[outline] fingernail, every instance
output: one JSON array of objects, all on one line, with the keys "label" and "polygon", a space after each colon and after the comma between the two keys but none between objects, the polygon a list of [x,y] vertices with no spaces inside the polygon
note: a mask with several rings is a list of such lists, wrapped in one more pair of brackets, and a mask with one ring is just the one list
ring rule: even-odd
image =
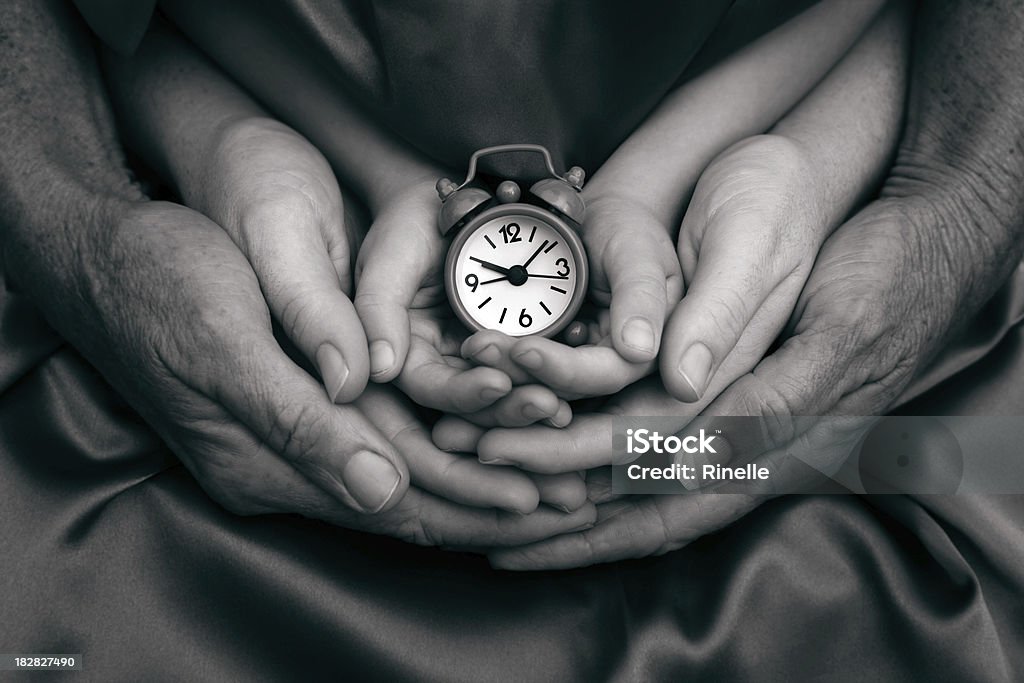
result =
[{"label": "fingernail", "polygon": [[401,476],[392,464],[382,456],[368,451],[361,451],[352,456],[345,468],[343,476],[346,488],[350,494],[367,512],[375,513],[382,509],[390,500],[401,482]]},{"label": "fingernail", "polygon": [[698,342],[690,346],[683,355],[678,366],[678,372],[692,391],[692,397],[684,397],[685,402],[694,402],[699,400],[707,387],[713,359],[710,350],[702,343]]},{"label": "fingernail", "polygon": [[573,414],[571,408],[567,402],[559,400],[559,408],[555,415],[542,421],[552,427],[561,429],[567,426],[571,423]]},{"label": "fingernail", "polygon": [[573,511],[566,506],[561,504],[555,503],[547,503],[552,507],[564,513],[569,514]]},{"label": "fingernail", "polygon": [[527,403],[522,409],[522,413],[524,417],[535,420],[549,416],[547,411],[531,403]]},{"label": "fingernail", "polygon": [[488,403],[491,403],[508,394],[509,392],[503,389],[492,387],[487,387],[480,391],[480,399]]},{"label": "fingernail", "polygon": [[632,317],[626,321],[622,331],[622,337],[625,344],[632,348],[645,353],[650,353],[654,351],[655,340],[653,327],[649,321],[641,317]]},{"label": "fingernail", "polygon": [[372,343],[369,348],[372,374],[377,375],[385,373],[391,370],[395,362],[395,354],[391,345],[387,341],[379,340]]},{"label": "fingernail", "polygon": [[505,459],[497,458],[484,458],[478,456],[478,460],[481,464],[490,465],[510,465],[511,463]]},{"label": "fingernail", "polygon": [[495,364],[499,362],[501,358],[501,351],[493,344],[489,344],[473,354],[473,358],[478,361],[487,364]]},{"label": "fingernail", "polygon": [[530,369],[538,369],[543,365],[543,360],[540,354],[535,350],[528,350],[515,356],[515,361],[519,364]]},{"label": "fingernail", "polygon": [[563,334],[563,339],[566,344],[573,347],[577,347],[581,345],[587,340],[588,332],[586,325],[579,321],[573,321]]},{"label": "fingernail", "polygon": [[350,371],[340,351],[330,343],[323,343],[316,352],[316,361],[328,395],[331,401],[335,402],[349,375]]}]

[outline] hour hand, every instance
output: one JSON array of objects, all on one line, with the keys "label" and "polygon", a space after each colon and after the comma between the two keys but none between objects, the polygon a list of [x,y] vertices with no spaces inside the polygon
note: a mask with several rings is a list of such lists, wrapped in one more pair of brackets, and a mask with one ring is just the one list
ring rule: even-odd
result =
[{"label": "hour hand", "polygon": [[471,256],[470,260],[474,261],[482,265],[484,268],[506,275],[509,273],[509,269],[487,261]]}]

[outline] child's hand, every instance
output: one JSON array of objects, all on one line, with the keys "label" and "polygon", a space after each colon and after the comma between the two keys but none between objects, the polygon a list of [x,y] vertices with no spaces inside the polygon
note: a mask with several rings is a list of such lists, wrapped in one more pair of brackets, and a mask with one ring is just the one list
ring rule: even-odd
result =
[{"label": "child's hand", "polygon": [[648,374],[654,369],[666,316],[682,295],[682,278],[668,229],[643,206],[627,197],[607,193],[588,197],[586,218],[582,233],[587,250],[591,276],[592,316],[585,345],[574,348],[553,340],[539,337],[512,338],[495,331],[482,331],[469,338],[461,351],[465,357],[505,371],[516,383],[539,381],[567,400],[613,394]]},{"label": "child's hand", "polygon": [[286,126],[269,118],[249,118],[229,122],[220,133],[199,178],[191,178],[189,203],[223,227],[253,267],[272,313],[290,340],[319,371],[331,400],[338,403],[350,402],[364,390],[370,368],[364,332],[348,295],[351,288],[351,248],[343,213],[342,198],[335,178],[325,159],[309,142]]},{"label": "child's hand", "polygon": [[408,396],[421,405],[460,414],[483,425],[520,426],[547,419],[567,424],[570,416],[568,405],[549,390],[538,386],[515,387],[507,373],[491,367],[478,367],[458,355],[467,333],[455,317],[445,297],[442,270],[449,242],[440,235],[436,225],[439,200],[432,180],[424,180],[409,187],[379,211],[358,256],[356,305],[369,339],[371,375],[375,382],[394,381]]}]

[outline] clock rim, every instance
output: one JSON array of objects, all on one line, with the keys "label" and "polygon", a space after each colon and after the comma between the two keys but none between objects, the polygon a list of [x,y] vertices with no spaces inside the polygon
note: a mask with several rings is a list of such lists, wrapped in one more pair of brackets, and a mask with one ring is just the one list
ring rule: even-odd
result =
[{"label": "clock rim", "polygon": [[589,263],[580,233],[554,212],[533,205],[520,202],[497,205],[481,212],[459,230],[448,249],[445,266],[444,280],[447,299],[460,322],[473,332],[492,329],[475,322],[461,300],[454,292],[458,291],[455,282],[456,258],[467,240],[481,225],[503,215],[518,214],[545,221],[563,236],[578,267],[576,281],[577,285],[569,304],[560,316],[542,330],[522,335],[508,335],[518,339],[533,336],[551,338],[563,330],[577,315],[586,297],[589,283]]}]

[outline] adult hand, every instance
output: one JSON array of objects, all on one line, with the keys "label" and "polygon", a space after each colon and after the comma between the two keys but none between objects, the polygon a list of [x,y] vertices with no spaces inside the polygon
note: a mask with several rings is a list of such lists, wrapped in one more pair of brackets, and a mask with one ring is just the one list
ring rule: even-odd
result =
[{"label": "adult hand", "polygon": [[246,117],[222,126],[212,149],[207,150],[202,174],[181,183],[185,202],[224,228],[251,264],[272,314],[288,338],[320,372],[330,401],[348,403],[363,393],[369,372],[367,344],[361,323],[349,298],[352,286],[352,254],[356,246],[345,221],[341,192],[326,160],[309,142],[283,124],[266,117]]},{"label": "adult hand", "polygon": [[597,525],[589,530],[539,542],[531,546],[492,553],[492,564],[506,569],[549,569],[570,567],[667,552],[729,524],[774,495],[800,491],[809,470],[791,455],[796,448],[814,459],[815,470],[834,471],[850,453],[866,422],[861,418],[800,421],[797,415],[862,416],[883,415],[965,314],[979,304],[976,287],[982,279],[988,292],[1005,278],[1009,265],[1020,258],[1020,245],[1012,246],[1012,255],[994,260],[987,244],[962,240],[961,225],[980,223],[965,213],[966,204],[924,195],[879,200],[853,218],[827,241],[798,304],[793,333],[782,346],[722,393],[704,411],[707,416],[750,415],[761,419],[764,454],[754,461],[772,471],[769,482],[740,489],[740,493],[634,496],[600,504]]},{"label": "adult hand", "polygon": [[[966,324],[1021,261],[1024,204],[1018,189],[1024,181],[1021,105],[1024,82],[1011,61],[1023,46],[1024,10],[1007,2],[999,11],[953,0],[921,8],[917,39],[920,50],[904,141],[882,197],[859,213],[826,242],[795,310],[793,332],[778,350],[733,384],[707,408],[708,415],[752,415],[762,418],[769,445],[783,445],[765,457],[777,460],[794,440],[804,440],[813,449],[820,434],[800,431],[797,415],[870,415],[884,413],[908,383],[961,324]],[[568,535],[518,550],[494,553],[491,560],[498,566],[523,569],[573,566],[661,552],[677,547],[739,518],[764,499],[760,494],[635,498],[608,503],[592,533]],[[783,468],[773,491],[787,491],[800,482],[793,469]]]},{"label": "adult hand", "polygon": [[274,485],[252,463],[271,456],[333,496],[339,505],[364,512],[376,512],[398,503],[410,481],[405,463],[386,438],[357,409],[333,404],[311,376],[287,358],[272,334],[269,312],[249,263],[221,228],[196,212],[177,205],[160,202],[115,202],[86,198],[81,215],[92,215],[95,226],[77,225],[82,234],[58,235],[18,230],[7,246],[7,266],[17,284],[29,290],[56,328],[92,362],[160,434],[214,498],[233,510],[247,507],[254,489],[271,490]]},{"label": "adult hand", "polygon": [[[539,490],[525,473],[489,468],[470,458],[435,449],[426,430],[390,389],[370,388],[353,405],[333,405],[314,380],[284,354],[272,334],[270,317],[251,268],[220,227],[190,209],[161,202],[123,204],[106,216],[114,225],[63,269],[66,289],[53,281],[43,304],[60,331],[88,357],[159,433],[215,500],[236,513],[296,512],[412,538],[454,538],[466,543],[479,531],[478,545],[498,543],[498,527],[541,538],[582,521],[586,508],[567,521],[550,509],[537,518],[521,522],[515,519],[538,508]],[[45,280],[39,242],[31,238],[16,245],[8,264],[17,282]],[[397,506],[411,483],[417,488],[415,500],[382,521],[370,523],[369,517]],[[408,505],[423,506],[427,518],[410,520]],[[407,532],[435,522],[442,525],[442,532]],[[467,518],[467,528],[459,533],[454,520]]]}]

